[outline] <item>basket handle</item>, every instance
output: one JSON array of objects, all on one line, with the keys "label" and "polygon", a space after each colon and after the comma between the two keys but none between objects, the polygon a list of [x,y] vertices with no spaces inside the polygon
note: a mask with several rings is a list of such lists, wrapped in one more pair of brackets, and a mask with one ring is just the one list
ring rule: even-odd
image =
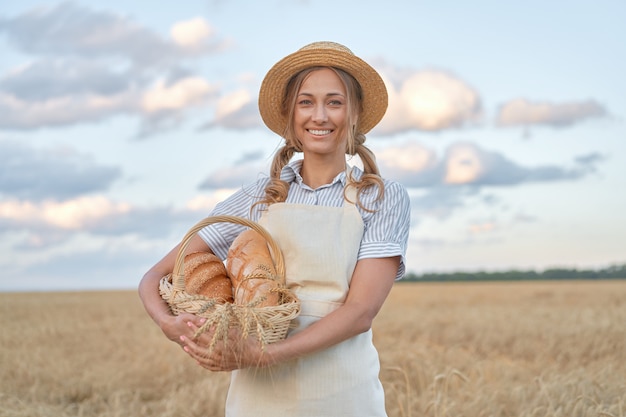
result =
[{"label": "basket handle", "polygon": [[241,217],[226,215],[221,215],[217,216],[210,216],[200,221],[190,229],[183,238],[175,262],[172,277],[173,291],[185,291],[184,272],[184,263],[185,253],[192,237],[205,227],[215,223],[223,223],[223,222],[240,224],[248,227],[260,233],[266,239],[278,276],[285,278],[285,269],[283,257],[280,248],[268,231],[256,222]]}]

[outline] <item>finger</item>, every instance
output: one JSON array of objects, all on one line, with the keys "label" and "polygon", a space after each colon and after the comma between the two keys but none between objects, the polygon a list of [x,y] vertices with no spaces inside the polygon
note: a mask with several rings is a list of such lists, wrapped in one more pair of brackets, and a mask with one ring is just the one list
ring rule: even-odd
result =
[{"label": "finger", "polygon": [[197,327],[202,327],[207,320],[206,318],[194,315],[192,315],[192,319],[188,321],[191,321]]},{"label": "finger", "polygon": [[181,340],[184,344],[184,350],[194,359],[198,361],[203,363],[207,363],[213,360],[214,352],[210,351],[207,347],[197,343],[191,339],[183,336],[182,335]]},{"label": "finger", "polygon": [[180,339],[183,345],[183,349],[191,356],[195,359],[202,357],[203,350],[196,344],[192,338],[182,335]]},{"label": "finger", "polygon": [[195,324],[191,323],[187,323],[188,328],[190,329],[190,333],[189,338],[196,344],[206,349],[210,347],[215,344],[215,327],[212,326],[207,328],[198,328]]},{"label": "finger", "polygon": [[217,372],[222,371],[229,371],[235,369],[235,368],[226,364],[219,354],[210,349],[210,351],[205,348],[203,348],[189,339],[185,339],[185,345],[184,350],[202,367],[211,371]]},{"label": "finger", "polygon": [[191,339],[193,340],[197,340],[198,336],[200,335],[198,331],[199,331],[200,328],[192,321],[187,321],[186,323],[191,332]]}]

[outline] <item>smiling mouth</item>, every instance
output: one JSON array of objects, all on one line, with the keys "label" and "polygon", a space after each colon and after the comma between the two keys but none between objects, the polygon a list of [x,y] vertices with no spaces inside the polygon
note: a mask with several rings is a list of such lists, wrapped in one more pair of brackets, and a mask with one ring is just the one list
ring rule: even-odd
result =
[{"label": "smiling mouth", "polygon": [[312,135],[321,136],[331,134],[332,130],[314,130],[310,129],[308,130]]}]

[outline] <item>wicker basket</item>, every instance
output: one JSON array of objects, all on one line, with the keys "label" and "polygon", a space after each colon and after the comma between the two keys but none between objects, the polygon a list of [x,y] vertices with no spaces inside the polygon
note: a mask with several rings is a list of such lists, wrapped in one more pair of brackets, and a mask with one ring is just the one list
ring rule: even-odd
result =
[{"label": "wicker basket", "polygon": [[240,327],[243,338],[254,333],[263,345],[276,342],[285,338],[292,322],[298,315],[300,311],[300,303],[296,296],[285,286],[280,288],[281,302],[278,306],[257,307],[253,304],[247,305],[241,305],[230,303],[221,303],[216,300],[200,295],[189,294],[185,291],[184,260],[187,247],[192,237],[206,226],[216,223],[226,222],[240,224],[256,230],[267,240],[277,275],[285,282],[285,268],[282,252],[270,234],[261,226],[257,223],[246,219],[234,216],[212,216],[204,219],[191,228],[184,237],[181,243],[172,274],[166,276],[161,279],[159,288],[161,296],[168,304],[174,314],[191,313],[208,319],[197,333],[201,333],[212,327],[216,329],[209,349],[219,340],[228,340],[228,329],[235,327]]}]

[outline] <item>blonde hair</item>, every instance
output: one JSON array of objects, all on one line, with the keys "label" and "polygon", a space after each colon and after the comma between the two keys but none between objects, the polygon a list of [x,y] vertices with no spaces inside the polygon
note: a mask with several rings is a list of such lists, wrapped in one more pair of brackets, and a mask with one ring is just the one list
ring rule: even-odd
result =
[{"label": "blonde hair", "polygon": [[373,152],[363,144],[367,138],[359,129],[358,116],[362,111],[362,94],[361,87],[353,76],[345,71],[334,67],[310,67],[292,76],[287,85],[285,95],[282,99],[282,112],[286,117],[287,122],[283,136],[286,144],[279,148],[274,156],[270,170],[270,183],[266,186],[264,197],[252,206],[263,204],[268,206],[272,204],[286,201],[289,188],[289,184],[280,179],[281,170],[291,161],[296,152],[302,152],[302,145],[296,136],[293,121],[297,95],[304,81],[312,72],[325,68],[329,68],[337,74],[343,83],[347,93],[348,112],[347,125],[351,127],[346,132],[347,136],[346,155],[358,155],[363,163],[364,173],[359,181],[351,177],[347,179],[347,184],[355,186],[357,190],[357,205],[367,211],[373,211],[362,205],[360,198],[363,192],[371,187],[377,187],[378,193],[376,201],[382,200],[384,193],[384,185]]}]

